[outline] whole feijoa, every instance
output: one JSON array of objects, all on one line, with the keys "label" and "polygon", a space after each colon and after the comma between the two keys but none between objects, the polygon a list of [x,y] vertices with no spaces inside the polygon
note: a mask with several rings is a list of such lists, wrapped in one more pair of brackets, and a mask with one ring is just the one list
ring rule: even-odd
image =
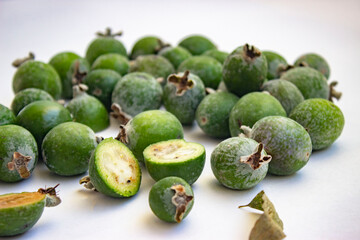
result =
[{"label": "whole feijoa", "polygon": [[40,150],[43,139],[48,132],[54,127],[64,122],[69,122],[73,120],[69,111],[59,103],[52,101],[40,100],[42,101],[36,101],[31,103],[22,109],[17,116],[17,124],[29,130],[36,140],[36,141]]},{"label": "whole feijoa", "polygon": [[196,121],[203,132],[208,135],[214,137],[221,138],[225,138],[230,137],[229,122],[229,116],[231,111],[233,107],[239,99],[236,95],[226,92],[215,92],[206,96],[200,103],[196,111]]},{"label": "whole feijoa", "polygon": [[28,88],[36,88],[41,89],[47,92],[52,95],[56,99],[61,98],[62,88],[61,80],[55,69],[49,64],[44,63],[39,61],[30,60],[21,64],[16,71],[13,80],[13,89],[15,94],[22,90]]},{"label": "whole feijoa", "polygon": [[141,162],[144,162],[143,156],[143,152],[145,148],[151,144],[162,141],[173,139],[182,139],[184,135],[182,126],[178,119],[172,114],[168,112],[160,110],[149,110],[138,114],[133,118],[123,127],[122,126],[118,137],[121,141],[127,145],[134,154],[137,159]]},{"label": "whole feijoa", "polygon": [[312,144],[314,150],[319,150],[330,146],[341,135],[344,125],[344,116],[340,108],[331,102],[327,100],[323,99],[308,99],[298,105],[291,113],[289,117],[302,125],[308,132],[311,138]]},{"label": "whole feijoa", "polygon": [[272,51],[262,51],[266,58],[268,66],[267,77],[268,80],[276,79],[280,77],[281,71],[282,70],[284,70],[287,66],[288,65],[286,60],[284,57],[277,53]]},{"label": "whole feijoa", "polygon": [[145,73],[138,72],[134,72],[124,76],[116,85],[112,93],[112,103],[118,104],[123,112],[131,116],[134,116],[143,111],[156,109],[160,108],[163,94],[163,90],[159,82],[157,82],[155,78],[149,74]]},{"label": "whole feijoa", "polygon": [[136,41],[132,49],[130,56],[131,59],[136,59],[138,56],[149,55],[157,54],[162,48],[169,46],[169,45],[164,43],[161,39],[155,36],[145,36]]},{"label": "whole feijoa", "polygon": [[84,124],[91,128],[93,131],[97,132],[103,130],[108,127],[110,123],[108,113],[104,105],[96,98],[87,94],[86,92],[87,88],[86,85],[75,85],[74,88],[74,98],[70,101],[66,107],[72,115],[73,121]]},{"label": "whole feijoa", "polygon": [[281,75],[281,79],[287,80],[293,83],[300,91],[305,99],[314,98],[320,98],[329,99],[329,87],[326,79],[322,73],[312,68],[308,67],[297,67],[287,71]]},{"label": "whole feijoa", "polygon": [[222,77],[222,64],[220,63],[215,59],[211,57],[207,56],[192,56],[181,63],[177,70],[180,72],[184,72],[188,70],[193,74],[197,75],[203,82],[205,86],[213,89],[217,89]]},{"label": "whole feijoa", "polygon": [[162,56],[169,60],[171,62],[175,69],[177,69],[180,64],[185,60],[192,56],[190,52],[184,48],[180,46],[173,47],[169,46],[164,48],[158,52],[158,55]]},{"label": "whole feijoa", "polygon": [[170,112],[176,116],[182,124],[192,124],[195,118],[195,113],[198,106],[206,94],[204,85],[199,77],[187,71],[183,73],[173,74],[168,77],[167,83],[164,89],[163,101],[165,106],[166,110]]},{"label": "whole feijoa", "polygon": [[107,138],[99,143],[91,157],[89,164],[89,175],[80,180],[80,184],[85,184],[85,187],[102,193],[108,196],[119,198],[126,197],[130,197],[134,195],[139,191],[141,180],[141,170],[138,161],[130,150],[122,143],[112,138]]},{"label": "whole feijoa", "polygon": [[226,59],[229,54],[228,52],[221,51],[217,49],[211,49],[207,51],[202,54],[204,56],[208,56],[213,58],[220,62],[222,64],[224,63]]},{"label": "whole feijoa", "polygon": [[105,32],[106,33],[97,33],[98,38],[97,38],[91,42],[87,48],[86,53],[86,58],[90,64],[91,66],[95,60],[101,55],[109,53],[117,53],[127,57],[127,53],[123,43],[116,39],[114,38],[117,36],[121,36],[123,32],[112,33],[111,29],[107,28]]},{"label": "whole feijoa", "polygon": [[67,73],[69,70],[72,64],[76,59],[80,59],[81,58],[78,54],[71,52],[60,52],[52,57],[49,62],[50,65],[54,67],[54,68],[57,72],[58,73],[61,80],[62,86],[62,97],[65,98],[69,98],[66,89],[68,90],[68,82]]},{"label": "whole feijoa", "polygon": [[274,97],[267,93],[263,92],[253,92],[247,94],[240,98],[233,108],[230,113],[229,121],[229,125],[231,136],[235,137],[242,133],[241,126],[246,126],[251,127],[259,120],[265,117],[270,116],[282,116],[287,117],[286,112],[279,101]]},{"label": "whole feijoa", "polygon": [[200,176],[204,168],[206,156],[205,149],[201,144],[191,142],[187,142],[182,139],[174,139],[160,142],[149,145],[143,152],[146,168],[150,176],[156,181],[166,177],[173,176],[180,177],[185,180],[190,184],[193,184]]},{"label": "whole feijoa", "polygon": [[90,70],[90,65],[86,59],[84,58],[81,58],[74,60],[69,69],[67,73],[67,78],[66,82],[63,82],[63,95],[65,99],[71,99],[73,96],[73,86],[77,84],[82,83],[84,78],[86,77]]},{"label": "whole feijoa", "polygon": [[192,35],[183,39],[178,45],[186,49],[193,55],[200,55],[208,50],[215,49],[217,48],[213,42],[211,40],[204,36],[198,35]]},{"label": "whole feijoa", "polygon": [[256,122],[251,131],[250,137],[258,142],[261,142],[264,146],[265,151],[273,157],[269,165],[269,173],[277,175],[290,175],[295,173],[307,164],[312,151],[312,147],[310,135],[308,133],[300,124],[289,118],[280,116],[271,116],[260,119],[258,122]]},{"label": "whole feijoa", "polygon": [[278,100],[286,111],[286,112],[288,116],[294,107],[295,107],[304,100],[304,98],[302,94],[298,88],[293,84],[289,81],[288,81],[281,79],[274,79],[274,80],[264,83],[262,87],[262,90],[268,92]]},{"label": "whole feijoa", "polygon": [[165,58],[161,56],[157,55],[144,55],[146,56],[141,56],[137,57],[134,61],[130,63],[130,67],[129,72],[143,72],[151,74],[154,78],[159,78],[162,85],[166,85],[166,80],[169,75],[175,72],[175,70],[172,64]]},{"label": "whole feijoa", "polygon": [[259,91],[261,86],[265,82],[267,75],[267,69],[268,67],[265,55],[258,49],[256,47],[246,44],[238,48],[233,51],[227,58],[224,63],[223,68],[222,78],[228,90],[233,93],[240,97],[250,92]]},{"label": "whole feijoa", "polygon": [[111,106],[112,102],[112,94],[116,85],[120,80],[121,76],[118,72],[108,69],[97,69],[89,72],[83,80],[82,82],[88,87],[87,93],[95,97],[103,103],[105,107],[109,110]]},{"label": "whole feijoa", "polygon": [[248,189],[253,187],[263,180],[267,173],[268,169],[268,164],[271,158],[263,149],[263,144],[248,138],[242,137],[233,137],[225,140],[216,146],[211,155],[211,168],[214,175],[219,182],[226,187],[233,189],[240,190]]},{"label": "whole feijoa", "polygon": [[36,141],[32,134],[27,130],[21,126],[13,125],[5,125],[0,127],[0,181],[9,182],[16,182],[29,177],[34,169],[38,160],[38,149]]},{"label": "whole feijoa", "polygon": [[43,90],[34,88],[27,88],[17,93],[14,98],[11,104],[11,108],[15,115],[17,115],[20,111],[22,109],[29,104],[36,101],[45,100],[50,101],[54,101],[53,97],[47,92]]},{"label": "whole feijoa", "polygon": [[109,53],[100,56],[94,61],[91,67],[92,70],[99,69],[108,69],[113,70],[117,72],[122,76],[128,73],[129,67],[129,60],[124,56],[120,54],[114,53]]},{"label": "whole feijoa", "polygon": [[0,105],[0,126],[3,125],[11,124],[15,123],[16,119],[16,118],[13,112],[8,108],[1,104]]},{"label": "whole feijoa", "polygon": [[47,167],[50,171],[62,176],[71,176],[81,174],[87,171],[91,155],[97,145],[95,134],[92,129],[83,124],[74,122],[66,122],[58,125],[48,132],[43,141],[42,146],[42,158]]},{"label": "whole feijoa", "polygon": [[149,204],[152,211],[158,218],[164,221],[169,222],[179,223],[188,215],[192,208],[194,203],[194,195],[193,191],[191,187],[184,179],[177,177],[167,177],[160,180],[153,185],[149,193]]},{"label": "whole feijoa", "polygon": [[307,66],[315,69],[319,71],[328,79],[330,75],[330,68],[328,63],[323,57],[318,54],[314,53],[307,53],[297,58],[294,64],[296,66]]}]

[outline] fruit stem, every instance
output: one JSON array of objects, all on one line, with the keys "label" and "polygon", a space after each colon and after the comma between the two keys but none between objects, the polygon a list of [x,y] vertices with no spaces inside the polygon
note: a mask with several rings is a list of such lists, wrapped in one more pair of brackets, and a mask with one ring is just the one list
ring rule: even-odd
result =
[{"label": "fruit stem", "polygon": [[175,185],[170,188],[176,192],[172,198],[172,202],[175,206],[176,207],[176,211],[175,218],[176,222],[180,223],[186,210],[187,205],[193,200],[193,196],[187,195],[185,189],[183,185],[179,184],[180,185]]},{"label": "fruit stem", "polygon": [[13,154],[12,161],[10,162],[8,162],[7,166],[10,171],[16,170],[19,174],[21,178],[25,179],[30,177],[31,174],[27,167],[29,162],[32,160],[31,156],[25,156],[18,152],[14,152]]},{"label": "fruit stem", "polygon": [[189,74],[190,74],[189,70],[188,70],[184,72],[183,76],[180,77],[179,75],[173,74],[168,77],[168,82],[173,83],[176,87],[177,90],[176,93],[177,96],[182,96],[187,90],[192,88],[194,86],[194,82],[190,79],[188,79]]},{"label": "fruit stem", "polygon": [[337,81],[334,81],[329,84],[330,93],[329,97],[329,101],[333,102],[333,98],[338,99],[336,100],[340,100],[341,96],[342,96],[342,92],[337,91],[336,92],[335,87],[338,83]]},{"label": "fruit stem", "polygon": [[244,137],[249,138],[251,137],[251,133],[252,129],[250,127],[243,125],[242,126],[240,122],[240,127],[239,125],[240,129],[244,132],[240,134],[240,137]]},{"label": "fruit stem", "polygon": [[117,36],[122,36],[123,32],[121,31],[115,32],[117,33],[112,33],[112,31],[110,27],[107,27],[105,30],[105,32],[100,32],[100,31],[96,33],[97,36],[102,37],[109,37],[113,38]]},{"label": "fruit stem", "polygon": [[261,52],[253,46],[248,46],[250,45],[246,43],[243,48],[243,50],[245,54],[245,56],[251,60],[252,60],[260,56],[261,56]]},{"label": "fruit stem", "polygon": [[240,158],[240,162],[248,164],[253,170],[255,170],[259,168],[264,164],[270,162],[272,158],[270,155],[266,155],[262,156],[261,153],[263,149],[263,144],[261,143],[259,143],[253,153],[247,156],[243,156]]},{"label": "fruit stem", "polygon": [[35,57],[34,53],[30,52],[29,51],[29,55],[27,57],[16,59],[16,60],[12,62],[12,66],[13,66],[17,68],[20,66],[24,63],[30,60],[34,60],[35,58]]},{"label": "fruit stem", "polygon": [[121,106],[119,104],[115,103],[114,102],[111,106],[112,113],[111,111],[110,114],[110,115],[116,119],[119,120],[122,125],[125,125],[131,118],[131,116],[122,111]]}]

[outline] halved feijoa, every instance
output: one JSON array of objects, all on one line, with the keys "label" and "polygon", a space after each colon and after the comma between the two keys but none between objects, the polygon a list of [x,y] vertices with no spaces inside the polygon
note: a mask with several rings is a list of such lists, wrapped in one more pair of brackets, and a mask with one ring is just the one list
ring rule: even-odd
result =
[{"label": "halved feijoa", "polygon": [[187,181],[189,184],[193,184],[200,176],[203,170],[206,156],[205,149],[202,145],[197,143],[187,142],[182,139],[173,139],[175,140],[162,141],[148,146],[144,151],[145,165],[151,177],[156,181],[169,176],[175,176],[180,177]]},{"label": "halved feijoa", "polygon": [[[41,216],[45,206],[54,206],[58,205],[61,201],[56,195],[55,187],[50,188],[46,189],[39,189],[38,192],[34,192],[12,193],[8,194],[0,195],[0,236],[12,236],[23,233],[30,229],[38,221]],[[51,199],[50,201],[47,199]]]},{"label": "halved feijoa", "polygon": [[141,170],[138,161],[129,149],[122,143],[112,138],[108,138],[99,143],[94,152],[90,160],[89,167],[90,182],[83,178],[79,183],[86,183],[86,187],[91,186],[91,185],[98,191],[106,195],[114,197],[129,197],[135,195],[139,190],[141,179]]}]

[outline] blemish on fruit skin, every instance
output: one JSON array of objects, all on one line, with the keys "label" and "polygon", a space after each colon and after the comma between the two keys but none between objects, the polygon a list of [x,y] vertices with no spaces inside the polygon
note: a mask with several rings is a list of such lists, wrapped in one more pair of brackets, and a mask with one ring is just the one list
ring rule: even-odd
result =
[{"label": "blemish on fruit skin", "polygon": [[204,124],[208,123],[207,122],[207,118],[206,117],[202,117],[201,119],[201,123]]}]

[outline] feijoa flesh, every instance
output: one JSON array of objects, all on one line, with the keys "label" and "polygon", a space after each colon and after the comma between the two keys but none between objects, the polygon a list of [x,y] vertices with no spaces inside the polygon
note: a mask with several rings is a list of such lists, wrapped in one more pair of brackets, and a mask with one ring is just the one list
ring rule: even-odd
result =
[{"label": "feijoa flesh", "polygon": [[194,203],[194,196],[193,191],[191,187],[184,179],[177,177],[167,177],[160,180],[153,185],[149,193],[149,204],[152,211],[158,218],[166,222],[179,223],[188,215],[192,208]]},{"label": "feijoa flesh", "polygon": [[202,172],[205,164],[205,160],[206,156],[205,149],[202,145],[197,143],[187,142],[182,139],[176,139],[174,140],[168,140],[149,145],[144,151],[144,155],[145,165],[151,177],[156,181],[169,176],[176,176],[181,178],[188,182],[191,185],[198,179]]}]

